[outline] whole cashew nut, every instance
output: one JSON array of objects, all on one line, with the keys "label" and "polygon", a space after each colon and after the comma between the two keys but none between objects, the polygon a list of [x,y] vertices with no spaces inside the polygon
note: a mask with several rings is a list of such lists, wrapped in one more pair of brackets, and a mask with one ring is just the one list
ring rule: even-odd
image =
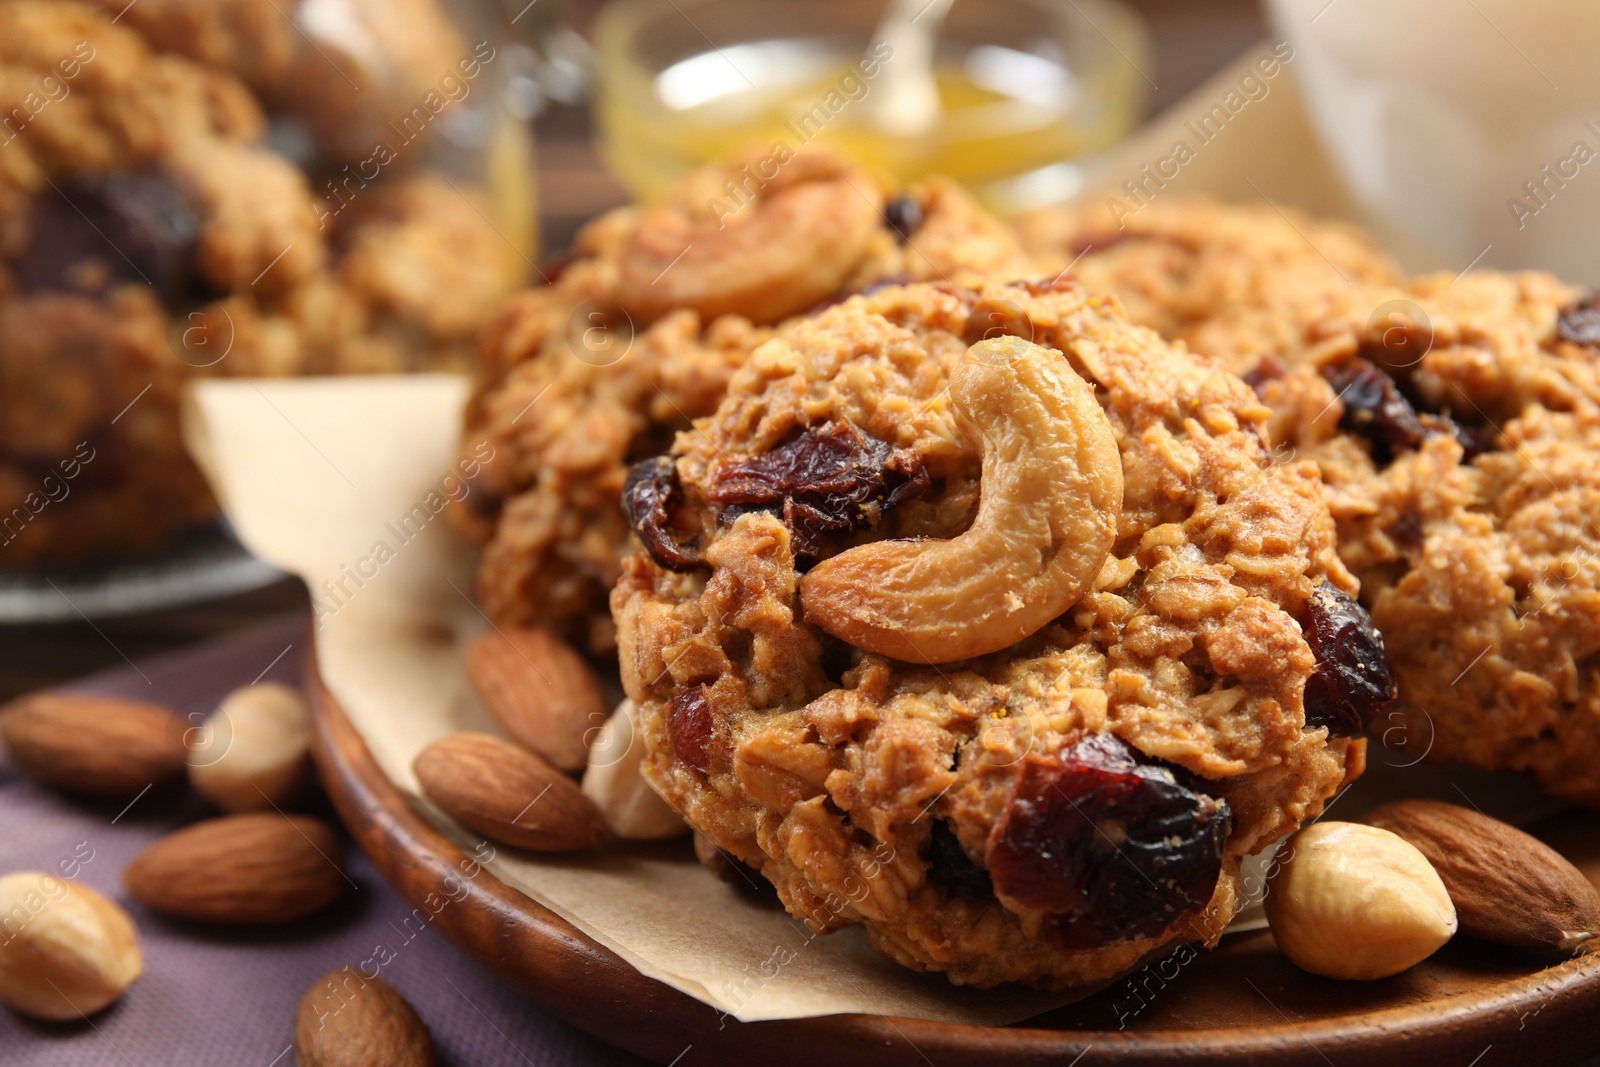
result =
[{"label": "whole cashew nut", "polygon": [[1095,579],[1113,542],[1122,506],[1123,482],[1119,448],[1092,390],[1057,353],[1009,335],[977,343],[951,376],[950,391],[955,412],[974,426],[982,443],[982,500],[972,527],[952,540],[887,540],[854,547],[818,564],[801,580],[800,595],[806,619],[830,634],[867,651],[910,662],[947,663],[1000,650],[1039,630],[1077,602]]},{"label": "whole cashew nut", "polygon": [[[677,308],[692,308],[706,320],[724,314],[740,314],[758,323],[772,323],[808,308],[836,293],[850,276],[882,222],[883,206],[879,189],[863,175],[853,182],[850,173],[827,157],[802,155],[783,163],[775,179],[761,188],[754,201],[736,211],[726,192],[714,190],[731,214],[712,216],[699,209],[702,201],[648,209],[621,244],[617,301],[630,315],[649,321]],[[731,170],[735,182],[751,182]]]}]

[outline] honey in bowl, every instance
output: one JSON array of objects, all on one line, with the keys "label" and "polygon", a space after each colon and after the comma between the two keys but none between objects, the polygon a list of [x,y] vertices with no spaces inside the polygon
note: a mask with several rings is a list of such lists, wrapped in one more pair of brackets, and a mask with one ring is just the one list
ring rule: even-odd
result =
[{"label": "honey in bowl", "polygon": [[[1059,6],[1033,0],[954,4],[925,56],[876,34],[884,5],[805,0],[779,5],[727,0],[675,4],[662,0],[630,0],[607,9],[597,32],[602,60],[598,113],[608,163],[637,197],[648,200],[684,169],[758,148],[793,152],[816,141],[904,183],[935,171],[960,181],[1003,212],[1072,191],[1076,170],[1070,163],[1122,137],[1137,118],[1143,37],[1138,21],[1121,8],[1097,3]],[[938,102],[932,122],[906,125],[890,107],[891,84],[912,63],[927,63]]]}]

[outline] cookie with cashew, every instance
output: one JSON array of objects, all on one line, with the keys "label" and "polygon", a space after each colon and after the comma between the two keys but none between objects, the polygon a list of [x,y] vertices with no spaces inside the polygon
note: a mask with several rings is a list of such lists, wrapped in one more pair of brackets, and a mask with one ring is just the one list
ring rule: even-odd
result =
[{"label": "cookie with cashew", "polygon": [[668,448],[673,434],[715,410],[732,375],[785,321],[835,299],[897,279],[958,280],[991,273],[1023,278],[1037,271],[1008,229],[955,184],[936,177],[895,193],[865,170],[809,148],[798,156],[712,165],[689,173],[658,203],[619,209],[595,220],[579,235],[572,258],[550,275],[553,283],[516,296],[484,339],[481,387],[468,412],[461,457],[474,465],[493,455],[453,518],[484,550],[478,578],[478,601],[498,624],[563,627],[573,642],[605,655],[615,648],[606,597],[628,551],[628,526],[618,506],[631,460]]},{"label": "cookie with cashew", "polygon": [[[877,950],[904,965],[979,987],[1019,981],[1050,988],[1093,987],[1183,940],[1213,943],[1238,906],[1239,861],[1295,829],[1363,768],[1366,743],[1353,735],[1391,695],[1384,655],[1356,602],[1312,464],[1273,463],[1264,432],[1269,412],[1241,380],[1128,322],[1115,304],[1058,279],[1042,283],[909,284],[854,297],[779,331],[733,376],[726,398],[665,454],[634,466],[625,499],[640,545],[612,596],[624,683],[637,708],[646,779],[713,845],[771,880],[789,911],[822,933],[860,924]],[[1356,650],[1366,671],[1349,669],[1338,649]]]}]

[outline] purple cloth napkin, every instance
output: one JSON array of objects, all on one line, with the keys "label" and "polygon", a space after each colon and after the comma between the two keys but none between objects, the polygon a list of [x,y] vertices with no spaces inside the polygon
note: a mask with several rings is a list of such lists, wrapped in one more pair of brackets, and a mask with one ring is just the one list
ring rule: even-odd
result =
[{"label": "purple cloth napkin", "polygon": [[[469,1067],[644,1063],[570,1026],[513,993],[457,951],[438,931],[405,922],[414,910],[388,886],[353,845],[340,866],[356,887],[340,904],[305,922],[258,930],[216,930],[162,918],[128,899],[121,887],[121,869],[158,836],[214,813],[180,781],[150,791],[130,804],[76,799],[39,787],[0,756],[0,873],[31,869],[53,871],[63,859],[83,863],[77,878],[127,907],[140,931],[145,973],[120,1002],[83,1024],[41,1024],[0,1008],[0,1065],[99,1067],[287,1067],[295,1062],[291,1035],[297,1002],[315,979],[337,968],[371,959],[381,944],[394,955],[380,973],[418,1012],[433,1034],[441,1064]],[[208,713],[227,691],[259,679],[298,684],[307,643],[305,619],[295,616],[183,653],[88,678],[70,688],[162,703],[184,713]],[[324,798],[309,810],[335,822]]]}]

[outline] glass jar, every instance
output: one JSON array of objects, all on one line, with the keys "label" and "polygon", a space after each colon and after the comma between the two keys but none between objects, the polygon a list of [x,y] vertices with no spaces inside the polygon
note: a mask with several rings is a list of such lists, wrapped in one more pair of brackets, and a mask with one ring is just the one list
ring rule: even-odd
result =
[{"label": "glass jar", "polygon": [[792,150],[812,141],[826,143],[904,183],[934,171],[961,181],[1001,213],[1015,211],[1072,192],[1081,159],[1120,139],[1137,121],[1148,62],[1146,36],[1138,17],[1116,0],[955,0],[932,41],[931,66],[939,104],[936,122],[909,128],[889,114],[887,85],[910,64],[923,62],[914,49],[876,38],[888,4],[840,0],[622,0],[604,9],[595,32],[600,61],[597,107],[607,161],[637,197],[649,198],[680,172],[704,162],[782,141]]}]

